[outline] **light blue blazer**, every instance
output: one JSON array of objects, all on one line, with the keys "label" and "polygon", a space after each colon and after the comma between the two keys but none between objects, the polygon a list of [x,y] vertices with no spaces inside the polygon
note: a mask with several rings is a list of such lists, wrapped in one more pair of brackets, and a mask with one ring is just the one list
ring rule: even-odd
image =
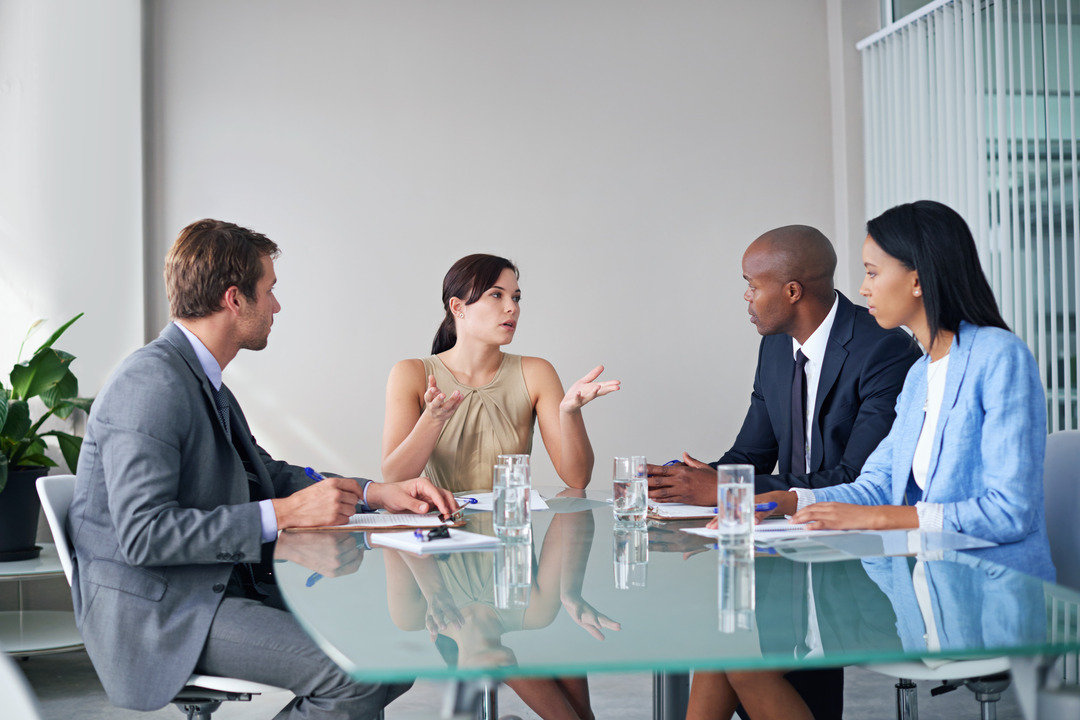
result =
[{"label": "light blue blazer", "polygon": [[911,367],[897,401],[897,417],[888,435],[867,460],[854,483],[814,490],[816,500],[872,505],[899,505],[920,500],[944,505],[944,530],[967,534],[1000,544],[991,552],[979,553],[983,557],[1050,581],[1056,577],[1047,539],[1042,478],[1046,439],[1046,398],[1033,355],[1024,343],[1010,331],[962,323],[951,346],[944,397],[934,436],[926,488],[920,493],[912,478],[912,463],[923,423],[929,359],[926,355]]}]

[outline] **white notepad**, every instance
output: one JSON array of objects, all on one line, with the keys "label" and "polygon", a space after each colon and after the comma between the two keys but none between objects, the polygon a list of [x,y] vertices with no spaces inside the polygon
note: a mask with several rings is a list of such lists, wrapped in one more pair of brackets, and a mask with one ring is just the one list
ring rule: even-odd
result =
[{"label": "white notepad", "polygon": [[[498,538],[452,528],[448,538],[430,540],[417,538],[413,531],[391,532],[371,534],[370,539],[371,545],[381,545],[418,554],[495,549],[499,544]],[[421,531],[422,534],[426,536],[426,531]]]}]

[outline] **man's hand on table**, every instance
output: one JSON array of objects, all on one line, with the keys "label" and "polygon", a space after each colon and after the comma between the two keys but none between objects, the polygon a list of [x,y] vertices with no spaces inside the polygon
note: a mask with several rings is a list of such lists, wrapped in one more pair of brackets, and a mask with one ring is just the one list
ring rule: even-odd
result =
[{"label": "man's hand on table", "polygon": [[666,465],[648,465],[648,491],[649,499],[656,502],[675,502],[687,504],[715,506],[717,501],[717,475],[716,470],[684,453],[682,461],[676,464]]},{"label": "man's hand on table", "polygon": [[331,476],[282,498],[274,498],[272,502],[276,517],[278,529],[313,527],[345,524],[356,511],[356,506],[362,499],[362,488],[355,479],[342,477]]},{"label": "man's hand on table", "polygon": [[373,508],[382,508],[391,512],[424,513],[436,510],[441,514],[449,516],[458,510],[458,503],[450,491],[435,487],[425,476],[404,481],[383,483],[373,482],[368,487],[368,505]]}]

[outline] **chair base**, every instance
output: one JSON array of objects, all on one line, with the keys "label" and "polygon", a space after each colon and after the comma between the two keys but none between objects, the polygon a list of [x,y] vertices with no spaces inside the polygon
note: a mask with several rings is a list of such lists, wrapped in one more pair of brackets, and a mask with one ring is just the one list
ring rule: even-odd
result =
[{"label": "chair base", "polygon": [[252,693],[243,693],[212,690],[200,687],[186,687],[176,695],[172,702],[190,720],[211,720],[212,714],[218,710],[224,701],[251,701]]},{"label": "chair base", "polygon": [[[980,705],[980,720],[996,720],[997,702],[1010,683],[1010,675],[1006,672],[987,676],[955,680],[945,680],[937,687],[931,689],[931,697],[952,691],[962,686],[968,687],[974,694]],[[900,678],[896,686],[896,720],[918,720],[918,712],[916,684],[908,679]]]}]

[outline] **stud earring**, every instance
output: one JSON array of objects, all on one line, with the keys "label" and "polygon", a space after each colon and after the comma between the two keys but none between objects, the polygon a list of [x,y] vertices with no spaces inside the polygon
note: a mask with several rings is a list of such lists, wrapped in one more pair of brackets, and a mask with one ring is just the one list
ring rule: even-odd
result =
[{"label": "stud earring", "polygon": [[462,319],[465,317],[463,312],[461,313],[459,313],[458,317]]},{"label": "stud earring", "polygon": [[921,295],[921,291],[920,291],[916,289],[913,294],[917,297]]}]

